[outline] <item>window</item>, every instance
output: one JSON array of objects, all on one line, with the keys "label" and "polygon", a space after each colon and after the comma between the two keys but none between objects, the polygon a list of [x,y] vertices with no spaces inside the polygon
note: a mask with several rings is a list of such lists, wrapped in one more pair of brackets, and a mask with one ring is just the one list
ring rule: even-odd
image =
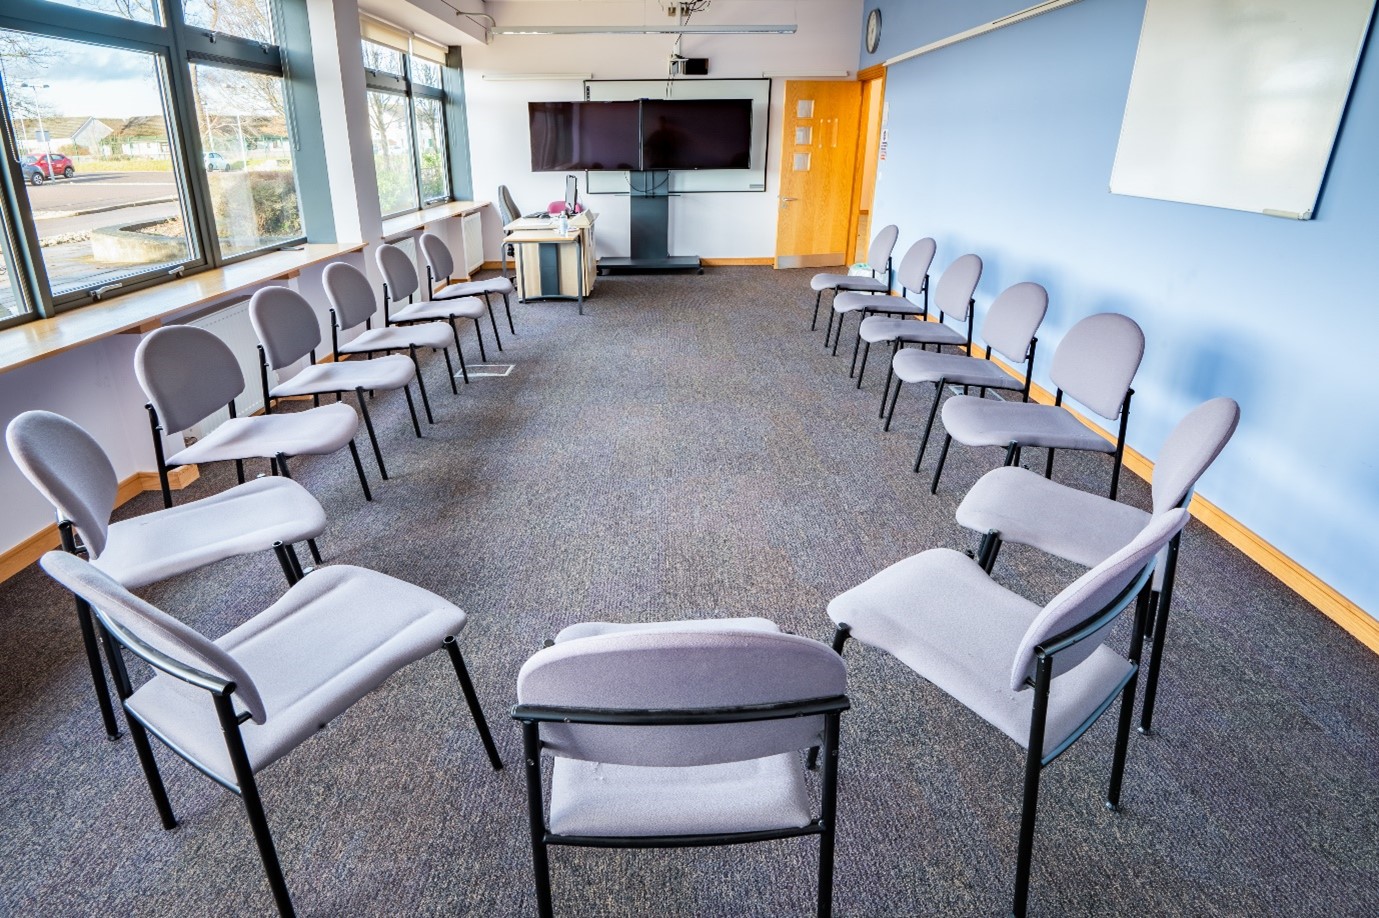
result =
[{"label": "window", "polygon": [[48,0],[12,6],[0,3],[0,105],[12,130],[0,131],[0,153],[19,163],[24,187],[0,201],[0,325],[85,304],[117,290],[124,292],[302,239],[304,223],[295,171],[290,89],[284,76],[283,53],[274,43],[278,16],[300,13],[304,0]]},{"label": "window", "polygon": [[381,209],[385,217],[450,198],[450,186],[443,78],[446,49],[368,17],[361,19],[362,55],[366,71],[368,110]]}]

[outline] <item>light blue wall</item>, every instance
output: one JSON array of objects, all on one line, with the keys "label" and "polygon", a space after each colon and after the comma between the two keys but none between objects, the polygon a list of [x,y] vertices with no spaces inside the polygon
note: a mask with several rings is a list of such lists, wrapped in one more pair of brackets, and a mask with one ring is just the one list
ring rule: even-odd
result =
[{"label": "light blue wall", "polygon": [[[1114,309],[1141,323],[1148,340],[1130,424],[1130,445],[1152,458],[1180,415],[1208,396],[1229,395],[1242,403],[1243,422],[1230,448],[1198,487],[1203,495],[1378,618],[1379,427],[1374,366],[1379,325],[1379,63],[1371,52],[1361,67],[1314,221],[1298,222],[1219,209],[1112,195],[1107,191],[1145,0],[1084,0],[1071,6],[896,65],[887,76],[889,149],[878,175],[873,221],[901,226],[900,251],[921,234],[938,240],[937,269],[967,250],[979,253],[987,265],[978,296],[978,324],[995,293],[1018,280],[1038,280],[1052,294],[1035,376],[1047,388],[1050,357],[1066,330],[1084,315]],[[867,0],[883,9],[885,26],[878,56],[861,55],[862,67],[1028,5],[1029,1]]]}]

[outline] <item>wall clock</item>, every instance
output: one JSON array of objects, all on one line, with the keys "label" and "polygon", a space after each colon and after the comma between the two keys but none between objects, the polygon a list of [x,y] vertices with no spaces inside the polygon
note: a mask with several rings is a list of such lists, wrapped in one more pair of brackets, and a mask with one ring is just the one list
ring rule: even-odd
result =
[{"label": "wall clock", "polygon": [[875,53],[879,44],[882,28],[882,16],[879,7],[870,11],[867,17],[865,31],[865,46],[868,53]]}]

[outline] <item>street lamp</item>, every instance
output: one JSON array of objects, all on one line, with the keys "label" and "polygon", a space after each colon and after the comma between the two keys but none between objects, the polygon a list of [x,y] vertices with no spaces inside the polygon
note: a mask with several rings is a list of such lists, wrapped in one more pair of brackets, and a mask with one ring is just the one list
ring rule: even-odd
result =
[{"label": "street lamp", "polygon": [[50,84],[36,84],[23,81],[19,86],[33,90],[35,111],[38,122],[38,130],[44,141],[48,156],[47,162],[48,178],[54,177],[52,160],[51,137],[44,127],[41,111],[41,102],[39,98],[39,89],[47,90],[51,88]]}]

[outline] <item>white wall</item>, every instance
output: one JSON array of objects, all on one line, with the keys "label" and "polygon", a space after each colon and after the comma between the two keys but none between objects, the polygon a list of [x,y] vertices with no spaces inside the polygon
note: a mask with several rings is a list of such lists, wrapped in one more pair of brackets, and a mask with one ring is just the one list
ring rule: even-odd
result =
[{"label": "white wall", "polygon": [[[519,206],[529,212],[563,196],[563,174],[531,172],[526,102],[578,100],[584,98],[581,80],[499,82],[483,78],[490,73],[590,73],[594,79],[654,79],[665,76],[675,37],[666,35],[498,36],[488,45],[462,46],[475,198],[494,201],[499,184],[507,184]],[[856,48],[860,40],[861,0],[721,0],[691,23],[796,23],[799,29],[793,35],[693,35],[682,38],[681,55],[709,58],[709,78],[760,78],[764,72],[810,74],[856,72]],[[779,135],[784,79],[773,79],[766,192],[685,195],[671,200],[670,211],[670,253],[725,258],[765,258],[774,255],[779,165]],[[486,7],[501,25],[662,25],[669,21],[656,2],[490,2]],[[599,255],[627,256],[628,198],[597,194],[584,200],[599,214],[596,235]],[[497,213],[485,214],[485,259],[498,261],[500,230]]]}]

